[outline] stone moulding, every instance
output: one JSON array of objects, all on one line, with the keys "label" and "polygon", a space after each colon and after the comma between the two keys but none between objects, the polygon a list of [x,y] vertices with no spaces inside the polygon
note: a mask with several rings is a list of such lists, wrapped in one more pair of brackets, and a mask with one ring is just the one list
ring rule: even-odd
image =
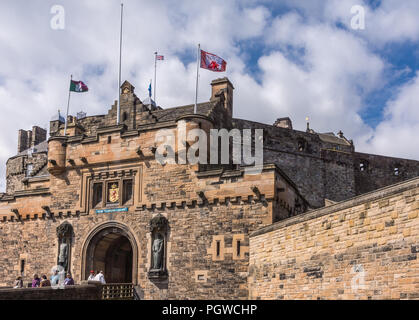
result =
[{"label": "stone moulding", "polygon": [[4,195],[0,201],[12,201],[16,199],[18,197],[22,197],[38,195],[44,195],[48,196],[51,195],[49,188],[41,188],[37,189],[29,190],[16,191],[14,194],[10,195]]},{"label": "stone moulding", "polygon": [[39,213],[33,214],[29,214],[19,215],[19,219],[17,219],[15,214],[11,212],[11,214],[9,215],[3,215],[3,217],[0,217],[0,223],[3,222],[17,222],[21,223],[26,221],[33,220],[41,219],[43,220],[48,219],[52,220],[61,219],[65,219],[71,217],[77,217],[81,215],[80,211],[70,211],[64,212],[60,211],[55,213],[50,211],[46,212],[44,208],[40,209]]}]

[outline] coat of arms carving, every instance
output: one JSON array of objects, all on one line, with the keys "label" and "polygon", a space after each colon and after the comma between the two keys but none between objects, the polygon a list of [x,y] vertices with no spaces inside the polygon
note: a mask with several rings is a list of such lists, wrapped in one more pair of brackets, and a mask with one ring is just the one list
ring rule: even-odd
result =
[{"label": "coat of arms carving", "polygon": [[119,201],[119,188],[117,183],[112,183],[110,188],[109,191],[109,202],[110,202],[114,203]]}]

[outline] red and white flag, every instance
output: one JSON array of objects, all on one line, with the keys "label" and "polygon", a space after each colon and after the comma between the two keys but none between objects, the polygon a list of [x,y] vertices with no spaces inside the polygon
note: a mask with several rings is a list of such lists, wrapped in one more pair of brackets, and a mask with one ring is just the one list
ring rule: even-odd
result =
[{"label": "red and white flag", "polygon": [[164,56],[162,55],[156,55],[156,60],[164,60]]},{"label": "red and white flag", "polygon": [[219,57],[216,55],[201,50],[201,58],[200,67],[211,71],[218,72],[223,72],[226,70],[226,66],[227,62],[223,59]]}]

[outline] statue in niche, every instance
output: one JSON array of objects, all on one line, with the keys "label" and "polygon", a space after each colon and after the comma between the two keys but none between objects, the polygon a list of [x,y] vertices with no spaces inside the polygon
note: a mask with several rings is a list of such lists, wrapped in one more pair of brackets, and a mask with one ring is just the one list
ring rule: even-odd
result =
[{"label": "statue in niche", "polygon": [[163,265],[164,245],[164,239],[160,233],[157,233],[152,245],[153,259],[153,265],[152,269],[155,270],[159,270],[163,269]]},{"label": "statue in niche", "polygon": [[168,229],[168,222],[167,218],[160,214],[151,219],[149,229],[151,233],[151,256],[150,269],[148,273],[149,279],[151,279],[158,282],[167,280],[168,273],[167,273],[165,260],[166,258],[165,254]]},{"label": "statue in niche", "polygon": [[68,244],[64,242],[63,241],[60,245],[59,249],[58,264],[64,268],[64,270],[68,270]]},{"label": "statue in niche", "polygon": [[69,271],[69,262],[71,250],[71,242],[73,234],[73,228],[69,223],[65,222],[58,227],[57,226],[58,248],[58,258],[57,265],[63,267],[64,271],[67,272]]}]

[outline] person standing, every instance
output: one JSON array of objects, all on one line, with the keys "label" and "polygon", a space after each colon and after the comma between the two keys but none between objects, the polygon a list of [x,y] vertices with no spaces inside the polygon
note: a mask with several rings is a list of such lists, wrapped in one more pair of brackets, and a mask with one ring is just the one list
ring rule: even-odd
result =
[{"label": "person standing", "polygon": [[32,288],[39,287],[40,285],[40,279],[37,274],[34,274],[34,276],[32,282]]},{"label": "person standing", "polygon": [[64,284],[65,286],[70,285],[74,285],[74,281],[70,273],[67,273],[67,276],[64,282]]},{"label": "person standing", "polygon": [[23,281],[21,276],[18,276],[16,279],[15,284],[14,282],[14,287],[12,288],[23,288]]},{"label": "person standing", "polygon": [[49,281],[46,276],[47,275],[42,275],[41,279],[42,277],[42,280],[40,282],[40,287],[50,287],[51,285],[50,279]]},{"label": "person standing", "polygon": [[58,285],[59,281],[59,272],[56,268],[54,272],[55,273],[51,276],[50,280],[51,278],[51,285]]},{"label": "person standing", "polygon": [[99,281],[103,284],[106,284],[105,278],[103,272],[104,271],[101,271],[95,276],[94,281]]},{"label": "person standing", "polygon": [[92,270],[91,269],[90,274],[88,278],[88,281],[94,281],[95,277],[96,276],[94,271]]}]

